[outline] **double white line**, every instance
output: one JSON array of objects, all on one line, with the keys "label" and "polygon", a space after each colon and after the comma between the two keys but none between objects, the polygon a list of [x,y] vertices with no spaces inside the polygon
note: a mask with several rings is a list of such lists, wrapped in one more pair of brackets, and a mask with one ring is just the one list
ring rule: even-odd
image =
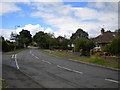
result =
[{"label": "double white line", "polygon": [[15,61],[15,63],[18,70],[19,68],[19,66],[17,60],[17,54],[13,54],[12,57]]}]

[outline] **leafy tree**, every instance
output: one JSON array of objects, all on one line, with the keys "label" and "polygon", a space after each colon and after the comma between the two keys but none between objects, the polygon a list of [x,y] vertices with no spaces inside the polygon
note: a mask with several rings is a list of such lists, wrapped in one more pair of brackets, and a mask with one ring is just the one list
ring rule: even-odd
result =
[{"label": "leafy tree", "polygon": [[[16,37],[19,37],[18,38],[18,41],[26,47],[27,46],[32,42],[32,36],[31,38],[32,34],[31,36],[30,31],[22,29],[22,31],[18,33],[21,35]],[[16,39],[17,39],[17,38],[16,38]]]},{"label": "leafy tree", "polygon": [[51,36],[50,34],[45,33],[41,31],[37,33],[36,33],[33,38],[33,40],[37,43],[40,48],[43,48],[48,49],[50,44]]},{"label": "leafy tree", "polygon": [[75,39],[80,37],[87,38],[88,38],[88,33],[83,30],[79,28],[75,33],[74,32],[70,38],[73,40],[75,40]]},{"label": "leafy tree", "polygon": [[104,51],[111,53],[113,55],[118,55],[119,57],[120,53],[120,47],[119,49],[120,44],[120,36],[118,36],[118,37],[114,39],[104,47]]},{"label": "leafy tree", "polygon": [[75,52],[80,52],[81,48],[83,51],[83,55],[89,55],[90,48],[91,49],[93,49],[95,45],[93,41],[92,40],[81,37],[77,38],[76,40],[75,49],[74,47]]},{"label": "leafy tree", "polygon": [[68,44],[69,40],[61,36],[59,36],[58,38],[57,36],[58,45],[59,49],[65,50],[68,49]]}]

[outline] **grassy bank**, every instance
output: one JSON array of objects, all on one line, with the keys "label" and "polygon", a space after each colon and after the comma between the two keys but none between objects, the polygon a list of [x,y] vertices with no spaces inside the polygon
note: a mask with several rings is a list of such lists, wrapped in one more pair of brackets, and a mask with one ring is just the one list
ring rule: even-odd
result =
[{"label": "grassy bank", "polygon": [[22,48],[24,49],[18,49],[14,51],[6,52],[4,53],[8,54],[12,54],[20,52],[26,49],[27,48]]},{"label": "grassy bank", "polygon": [[78,58],[74,58],[71,60],[76,60],[86,62],[95,64],[104,66],[109,67],[120,69],[120,64],[108,61],[101,58],[97,56],[94,56],[89,59]]},{"label": "grassy bank", "polygon": [[53,55],[61,57],[70,57],[70,55],[67,55],[58,53],[48,50],[42,50],[43,52],[49,54],[49,55]]}]

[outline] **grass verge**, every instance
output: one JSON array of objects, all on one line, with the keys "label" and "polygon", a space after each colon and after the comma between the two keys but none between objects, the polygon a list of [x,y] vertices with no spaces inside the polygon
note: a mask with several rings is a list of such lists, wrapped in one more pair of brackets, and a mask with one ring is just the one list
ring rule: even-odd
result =
[{"label": "grass verge", "polygon": [[120,64],[108,61],[101,58],[97,56],[94,56],[89,59],[78,58],[74,58],[71,60],[76,60],[90,63],[104,66],[109,67],[120,69]]},{"label": "grass verge", "polygon": [[49,55],[53,55],[61,57],[70,57],[70,55],[67,55],[58,53],[48,50],[42,50],[43,52],[49,54]]},{"label": "grass verge", "polygon": [[2,89],[3,88],[8,88],[8,85],[4,79],[1,79],[0,84]]},{"label": "grass verge", "polygon": [[26,49],[26,48],[22,49],[18,49],[14,51],[6,52],[4,53],[8,54],[12,54],[20,52]]}]

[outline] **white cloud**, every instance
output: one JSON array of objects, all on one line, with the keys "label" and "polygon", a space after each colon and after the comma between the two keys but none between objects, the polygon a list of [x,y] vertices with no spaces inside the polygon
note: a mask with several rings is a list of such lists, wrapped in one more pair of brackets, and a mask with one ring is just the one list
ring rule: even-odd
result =
[{"label": "white cloud", "polygon": [[1,0],[1,2],[64,2],[62,1],[67,2],[118,2],[120,0]]},{"label": "white cloud", "polygon": [[20,8],[15,5],[15,3],[0,3],[0,7],[1,5],[0,10],[0,15],[2,15],[8,13],[19,11],[22,10]]},{"label": "white cloud", "polygon": [[17,3],[20,2],[18,3],[25,2],[30,2],[32,0],[1,0],[2,3]]},{"label": "white cloud", "polygon": [[[105,4],[107,3],[101,2],[96,2],[98,3],[94,3],[94,8],[93,7],[93,6],[89,4],[89,7],[73,7],[69,5],[65,5],[61,3],[56,5],[56,3],[42,3],[42,5],[40,4],[34,4],[34,8],[35,6],[38,11],[31,14],[31,16],[40,18],[44,18],[43,19],[45,22],[53,27],[59,29],[54,32],[56,36],[60,35],[65,36],[63,35],[67,35],[68,37],[79,28],[81,28],[90,34],[90,37],[94,37],[100,34],[100,30],[103,25],[104,25],[107,30],[111,30],[114,31],[118,26],[117,3],[110,3],[112,2]],[[99,8],[99,11],[98,9],[94,9],[95,8]],[[92,21],[88,21],[87,23],[87,20],[91,20]],[[83,20],[86,20],[86,23],[85,21]],[[91,4],[93,4],[92,2]]]},{"label": "white cloud", "polygon": [[0,29],[1,33],[2,32],[0,36],[3,36],[5,39],[10,40],[10,36],[12,32],[15,33],[16,33],[16,30],[8,29]]},{"label": "white cloud", "polygon": [[[104,25],[107,30],[111,30],[114,31],[118,26],[118,20],[117,3],[106,3],[102,2],[90,3],[88,6],[84,7],[73,7],[70,5],[65,5],[61,2],[58,3],[54,2],[49,2],[35,3],[36,1],[34,0],[35,2],[27,4],[28,5],[32,6],[33,8],[37,10],[36,12],[32,12],[31,15],[33,17],[41,18],[45,21],[43,22],[46,23],[50,25],[54,28],[56,28],[58,29],[53,31],[53,29],[51,28],[45,28],[40,26],[39,24],[35,25],[29,24],[24,27],[20,28],[17,29],[17,33],[21,31],[22,29],[26,29],[30,31],[32,35],[39,31],[44,31],[48,33],[54,33],[56,37],[60,35],[64,36],[65,34],[68,38],[69,37],[79,28],[83,28],[82,29],[89,33],[90,37],[94,37],[100,34],[100,30],[103,25]],[[5,11],[6,13],[11,12],[18,11],[21,9],[16,6],[15,5],[16,9],[12,11],[10,10],[12,9]],[[83,21],[85,20],[92,20],[90,21]],[[12,8],[14,5],[13,3],[13,5]],[[93,9],[96,8],[98,9]]]},{"label": "white cloud", "polygon": [[31,35],[34,36],[37,32],[42,31],[48,33],[53,33],[53,30],[50,28],[44,28],[42,27],[38,24],[34,25],[30,24],[26,25],[23,27],[15,29],[17,30],[7,29],[0,29],[0,31],[3,33],[0,33],[1,35],[0,36],[3,36],[5,39],[10,40],[10,36],[12,32],[16,34],[20,34],[18,33],[21,32],[23,28],[24,29],[30,31]]},{"label": "white cloud", "polygon": [[37,32],[42,31],[43,31],[47,33],[52,33],[54,31],[50,28],[44,28],[42,27],[38,24],[35,25],[29,24],[27,25],[23,26],[25,27],[18,28],[16,31],[18,35],[21,30],[22,32],[22,28],[23,29],[30,31],[30,32],[32,35],[33,37]]}]

